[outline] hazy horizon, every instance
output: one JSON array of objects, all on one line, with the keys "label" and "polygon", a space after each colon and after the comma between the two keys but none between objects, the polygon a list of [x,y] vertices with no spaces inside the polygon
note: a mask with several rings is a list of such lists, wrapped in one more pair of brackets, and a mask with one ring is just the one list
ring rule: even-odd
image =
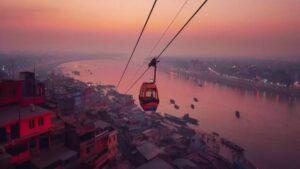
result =
[{"label": "hazy horizon", "polygon": [[[105,1],[82,1],[78,0],[68,1],[55,1],[47,0],[43,1],[29,0],[24,1],[10,0],[2,0],[0,7],[1,12],[0,17],[2,23],[0,27],[0,51],[9,51],[48,52],[100,53],[119,53],[127,57],[132,49],[135,41],[148,13],[153,1],[140,0],[124,1],[119,0]],[[278,0],[270,1],[249,0],[245,1],[231,0],[226,2],[208,1],[207,5],[197,16],[166,53],[167,56],[182,56],[226,58],[237,58],[288,59],[292,58],[298,59],[300,55],[300,19],[298,18],[300,2],[295,0],[288,0],[283,2]],[[160,0],[157,4],[134,58],[139,59],[147,57],[151,49],[172,18],[185,0]],[[202,1],[190,0],[179,17],[175,22],[167,36],[156,52],[160,51],[162,47],[198,6]]]}]

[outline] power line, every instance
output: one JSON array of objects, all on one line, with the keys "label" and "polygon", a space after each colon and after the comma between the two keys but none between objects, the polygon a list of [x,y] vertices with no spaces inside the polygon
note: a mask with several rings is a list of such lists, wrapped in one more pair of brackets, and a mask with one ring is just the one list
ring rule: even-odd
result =
[{"label": "power line", "polygon": [[131,54],[127,62],[124,70],[119,81],[118,82],[116,88],[118,89],[119,86],[124,76],[130,62],[133,56],[138,45],[144,31],[146,27],[151,15],[156,4],[157,0],[154,0],[154,2],[151,9],[149,14],[148,15],[145,23],[143,27],[141,32],[140,33],[137,41]]},{"label": "power line", "polygon": [[134,82],[133,84],[132,82],[132,84],[128,89],[126,92],[126,95],[135,85],[145,74],[150,68],[151,67],[147,67],[147,68]]},{"label": "power line", "polygon": [[[184,29],[195,16],[202,8],[207,2],[209,0],[205,0],[198,8],[193,14],[182,27],[169,42],[166,46],[159,54],[156,58],[157,61],[159,58],[166,50],[172,43],[177,37]],[[150,68],[149,66],[134,82],[129,88],[126,92],[127,94],[131,89],[144,75]]]},{"label": "power line", "polygon": [[[149,53],[148,57],[145,60],[147,61],[151,56],[157,47],[165,36],[168,31],[171,27],[177,18],[184,8],[185,6],[189,1],[190,0],[186,0],[181,6],[175,15],[172,20],[166,28],[162,34],[159,39],[155,44]],[[135,76],[142,70],[141,68],[143,67],[139,67],[136,72],[135,72],[133,76]],[[143,63],[144,65],[144,62]]]},{"label": "power line", "polygon": [[159,58],[172,43],[177,37],[184,29],[195,16],[200,10],[201,8],[202,10],[202,7],[206,4],[208,0],[205,0],[193,14],[183,26],[176,34],[169,42],[166,46],[156,58],[159,59]]},{"label": "power line", "polygon": [[152,54],[157,47],[160,43],[161,41],[164,37],[170,28],[173,24],[174,22],[182,11],[185,6],[189,0],[186,0],[182,5],[179,10],[178,10],[176,14],[165,30],[158,41],[156,43],[150,52],[148,58],[151,57]]}]

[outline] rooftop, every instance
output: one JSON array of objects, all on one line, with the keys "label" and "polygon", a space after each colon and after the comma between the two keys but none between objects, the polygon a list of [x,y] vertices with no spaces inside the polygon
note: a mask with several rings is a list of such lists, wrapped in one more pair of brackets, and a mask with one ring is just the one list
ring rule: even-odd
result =
[{"label": "rooftop", "polygon": [[138,167],[137,169],[173,169],[173,167],[169,164],[163,160],[159,158],[156,158]]},{"label": "rooftop", "polygon": [[17,105],[13,105],[15,106],[9,106],[0,108],[0,125],[5,125],[5,124],[10,122],[19,120],[19,118],[28,118],[32,117],[37,116],[48,113],[53,113],[52,111],[42,108],[38,106],[27,106],[25,107]]},{"label": "rooftop", "polygon": [[112,126],[110,124],[106,122],[101,120],[98,120],[94,122],[95,128],[105,129],[106,128]]},{"label": "rooftop", "polygon": [[80,135],[84,134],[88,132],[96,131],[103,131],[107,130],[111,131],[111,125],[108,123],[104,121],[97,119],[92,119],[85,116],[81,116],[78,118],[77,118],[73,116],[63,116],[62,119],[70,125],[76,128],[76,132]]},{"label": "rooftop", "polygon": [[174,159],[173,164],[179,169],[186,169],[184,168],[192,169],[196,169],[198,168],[197,165],[188,159],[180,158],[179,158],[175,160]]},{"label": "rooftop", "polygon": [[58,148],[50,149],[50,150],[45,152],[38,156],[37,156],[31,160],[32,164],[37,167],[40,168],[44,168],[49,166],[54,163],[62,161],[65,161],[76,156],[77,154],[76,152],[69,149],[65,147],[56,147]]},{"label": "rooftop", "polygon": [[155,145],[147,141],[145,141],[142,145],[138,146],[137,149],[147,160],[151,160],[152,159],[158,155],[162,152],[161,149],[160,149]]}]

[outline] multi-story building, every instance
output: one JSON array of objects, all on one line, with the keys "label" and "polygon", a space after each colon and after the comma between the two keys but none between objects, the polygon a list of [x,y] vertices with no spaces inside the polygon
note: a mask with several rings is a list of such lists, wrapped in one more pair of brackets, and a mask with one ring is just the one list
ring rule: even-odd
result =
[{"label": "multi-story building", "polygon": [[31,104],[43,104],[45,101],[45,88],[44,84],[36,80],[35,77],[34,73],[30,72],[21,72],[20,75],[20,79],[18,80],[10,80],[2,81],[0,84],[0,105],[1,107],[14,104],[22,105],[23,106],[27,106]]},{"label": "multi-story building", "polygon": [[[98,168],[102,166],[107,162],[114,159],[118,153],[117,146],[117,132],[106,122],[99,120],[92,120],[88,119],[77,123],[76,122],[69,123],[68,118],[62,118],[56,113],[57,107],[45,103],[45,89],[44,84],[36,81],[34,73],[28,72],[20,72],[20,80],[0,81],[0,167],[6,168],[10,165],[22,165],[26,164],[27,168],[43,169],[44,168],[69,168],[74,166],[73,162],[87,164],[94,168]],[[67,116],[71,117],[73,114]]]},{"label": "multi-story building", "polygon": [[78,152],[79,152],[79,157],[81,162],[85,163],[92,167],[97,168],[103,166],[107,162],[114,159],[116,156],[118,151],[117,148],[117,132],[107,123],[101,120],[88,120],[80,122],[67,125],[67,143],[68,147]]},{"label": "multi-story building", "polygon": [[20,72],[20,80],[4,81],[0,83],[0,143],[2,154],[6,154],[11,164],[20,164],[31,159],[32,155],[44,149],[49,149],[49,133],[51,126],[51,120],[53,112],[35,105],[45,103],[44,94],[44,84],[35,81],[34,73],[28,72]]},{"label": "multi-story building", "polygon": [[49,133],[51,126],[51,122],[52,112],[37,106],[33,106],[21,107],[17,105],[3,108],[0,108],[0,143],[2,148],[11,156],[10,161],[13,164],[20,164],[26,161],[30,160],[32,154],[35,154],[39,152],[44,149],[49,149]]},{"label": "multi-story building", "polygon": [[[0,84],[0,168],[8,168],[8,166],[14,166],[25,165],[29,168],[42,168],[62,166],[66,166],[66,162],[69,158],[73,159],[77,157],[77,153],[64,147],[64,124],[58,117],[56,113],[47,108],[43,108],[45,103],[45,88],[43,83],[36,81],[34,73],[28,72],[20,72],[20,80],[1,81]],[[53,158],[49,158],[52,153]],[[57,153],[53,156],[53,152]]]}]

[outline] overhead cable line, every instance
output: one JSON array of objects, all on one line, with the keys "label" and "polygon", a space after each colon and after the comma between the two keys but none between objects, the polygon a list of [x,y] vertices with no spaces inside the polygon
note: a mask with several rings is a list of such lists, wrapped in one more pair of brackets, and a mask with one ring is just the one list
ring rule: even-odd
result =
[{"label": "overhead cable line", "polygon": [[156,59],[160,59],[159,58],[166,50],[178,36],[190,22],[202,8],[207,2],[209,0],[205,0],[193,14],[183,26],[176,34],[169,42],[166,46],[156,58]]},{"label": "overhead cable line", "polygon": [[[154,58],[154,59],[158,60],[160,57],[172,43],[184,29],[190,22],[195,16],[203,7],[207,2],[209,0],[205,0],[198,8],[193,14],[182,27],[169,42],[165,47],[159,54],[158,56]],[[128,93],[132,88],[144,75],[149,69],[150,68],[148,65],[148,67],[134,82],[129,88],[126,93]]]},{"label": "overhead cable line", "polygon": [[[187,4],[189,0],[186,0],[181,6],[175,15],[172,20],[166,28],[162,34],[159,39],[155,44],[149,53],[149,54],[145,60],[146,60],[147,62],[148,58],[151,58],[152,55],[155,50],[165,36],[168,31],[171,27],[177,18],[184,8],[186,4]],[[142,65],[141,68],[140,66],[134,74],[133,76],[134,78],[137,74],[138,73],[141,71]],[[143,63],[144,65],[144,62]]]},{"label": "overhead cable line", "polygon": [[135,87],[134,86],[145,74],[150,68],[151,67],[147,67],[147,68],[134,82],[133,84],[132,82],[132,84],[128,89],[126,92],[126,94],[133,88],[131,87]]},{"label": "overhead cable line", "polygon": [[157,0],[154,0],[154,2],[150,11],[147,17],[146,22],[145,22],[141,32],[140,32],[137,42],[136,42],[132,52],[126,64],[124,71],[123,71],[121,76],[117,84],[116,88],[117,90],[125,74],[129,64],[135,52],[140,40],[145,29],[152,13],[155,6],[157,2]]},{"label": "overhead cable line", "polygon": [[182,5],[179,10],[178,10],[176,14],[165,30],[159,39],[151,50],[149,54],[148,58],[151,57],[151,56],[157,47],[160,43],[163,38],[164,38],[166,34],[177,18],[184,8],[186,4],[187,4],[189,0],[186,0]]}]

